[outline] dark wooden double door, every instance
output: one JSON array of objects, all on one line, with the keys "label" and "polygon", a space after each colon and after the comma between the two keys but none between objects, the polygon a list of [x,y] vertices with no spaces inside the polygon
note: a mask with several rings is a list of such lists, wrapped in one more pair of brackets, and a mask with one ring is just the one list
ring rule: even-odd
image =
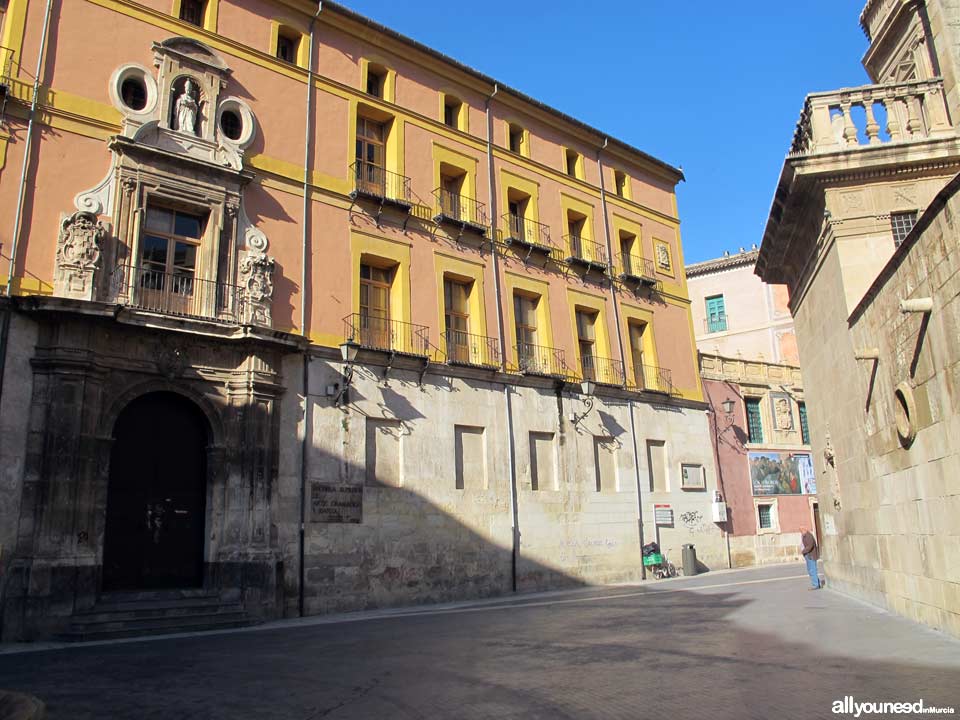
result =
[{"label": "dark wooden double door", "polygon": [[116,421],[111,456],[106,514],[102,586],[104,590],[143,590],[200,587],[203,583],[208,427],[206,419],[198,407],[188,399],[172,392],[157,392],[141,396],[125,408]]}]

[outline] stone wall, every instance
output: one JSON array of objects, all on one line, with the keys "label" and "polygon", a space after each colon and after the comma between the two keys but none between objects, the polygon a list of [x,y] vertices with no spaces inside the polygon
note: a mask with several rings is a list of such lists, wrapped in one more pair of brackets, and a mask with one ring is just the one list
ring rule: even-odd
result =
[{"label": "stone wall", "polygon": [[[310,364],[310,397],[305,544],[305,610],[308,614],[502,594],[512,589],[512,529],[511,452],[514,456],[516,511],[521,542],[515,578],[519,591],[583,584],[635,581],[641,576],[638,522],[638,480],[630,418],[631,407],[625,394],[596,397],[592,408],[568,387],[558,394],[554,382],[451,369],[451,375],[425,374],[420,385],[418,372],[399,359],[384,381],[383,365],[357,364],[345,404],[337,405],[342,363],[315,357]],[[725,543],[709,515],[716,479],[704,410],[665,403],[632,403],[640,458],[639,475],[647,541],[658,537],[653,522],[653,502],[670,502],[674,509],[675,525],[661,528],[659,537],[669,559],[679,565],[682,543],[695,543],[701,563],[710,568],[727,567]],[[297,421],[288,411],[281,434],[281,493],[288,499],[298,494]],[[651,495],[646,440],[663,442],[663,490]],[[705,489],[681,489],[681,463],[697,463],[705,469]],[[294,532],[280,543],[286,549],[287,590],[297,587]],[[334,496],[356,501],[339,516],[328,507]],[[509,443],[508,396],[511,405],[513,446]],[[288,613],[295,605],[294,597],[288,597]]]},{"label": "stone wall", "polygon": [[[864,419],[864,451],[868,457],[870,474],[862,481],[843,486],[843,537],[837,548],[844,586],[872,594],[881,592],[887,605],[908,617],[960,636],[960,455],[956,440],[960,435],[960,257],[957,244],[960,239],[960,182],[957,178],[941,194],[918,225],[914,239],[901,247],[850,319],[854,348],[877,347],[879,362],[861,362],[851,383],[862,404],[858,412]],[[899,303],[903,299],[932,298],[932,313],[900,313]]]}]

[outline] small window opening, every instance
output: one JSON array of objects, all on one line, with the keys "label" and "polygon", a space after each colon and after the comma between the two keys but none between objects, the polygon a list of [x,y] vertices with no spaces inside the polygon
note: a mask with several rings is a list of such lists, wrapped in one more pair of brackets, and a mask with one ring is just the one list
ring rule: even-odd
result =
[{"label": "small window opening", "polygon": [[181,0],[180,13],[180,20],[189,23],[198,27],[202,27],[205,7],[206,3],[205,0]]},{"label": "small window opening", "polygon": [[145,84],[141,78],[131,77],[124,80],[121,85],[121,98],[124,104],[133,110],[138,111],[143,110],[147,103],[147,93]]},{"label": "small window opening", "polygon": [[516,124],[511,123],[509,126],[509,147],[510,151],[519,154],[523,153],[523,145],[524,131],[522,127]]},{"label": "small window opening", "polygon": [[367,71],[366,91],[369,95],[380,98],[384,98],[384,91],[387,72],[382,66],[370,64]]},{"label": "small window opening", "polygon": [[444,124],[451,128],[460,129],[460,121],[462,109],[462,102],[456,98],[451,96],[446,96],[444,102]]},{"label": "small window opening", "polygon": [[241,137],[243,125],[242,120],[239,114],[232,110],[226,110],[221,113],[220,120],[220,126],[223,133],[226,137],[232,140],[237,140]]},{"label": "small window opening", "polygon": [[290,34],[279,32],[277,40],[277,46],[276,57],[288,63],[295,63],[297,58],[297,53],[299,42],[299,38],[295,38]]}]

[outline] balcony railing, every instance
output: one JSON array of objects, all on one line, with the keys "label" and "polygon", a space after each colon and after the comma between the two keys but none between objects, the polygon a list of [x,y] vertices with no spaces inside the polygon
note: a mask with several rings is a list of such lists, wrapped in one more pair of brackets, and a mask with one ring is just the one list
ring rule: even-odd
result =
[{"label": "balcony railing", "polygon": [[606,248],[603,244],[589,240],[578,235],[568,235],[563,238],[566,245],[569,250],[569,254],[566,258],[567,264],[577,264],[602,270],[606,269],[608,264]]},{"label": "balcony railing", "polygon": [[644,364],[635,369],[635,373],[634,382],[638,389],[652,392],[656,392],[671,395],[673,394],[672,372],[668,369]]},{"label": "balcony railing", "polygon": [[130,266],[117,266],[110,277],[109,300],[120,305],[167,315],[217,320],[222,322],[241,323],[245,322],[242,290],[239,286],[198,278],[190,274],[161,272]]},{"label": "balcony railing", "polygon": [[622,362],[618,360],[593,356],[581,356],[581,363],[582,377],[587,380],[591,380],[599,384],[615,386],[621,386],[625,384],[624,367]]},{"label": "balcony railing", "polygon": [[[942,79],[862,86],[808,95],[795,132],[790,156],[801,156],[842,151],[887,143],[912,142],[950,136],[953,132],[946,106]],[[882,129],[877,114],[886,114],[886,124]],[[856,119],[852,108],[857,108],[862,117]]]},{"label": "balcony railing", "polygon": [[548,254],[554,252],[556,249],[550,237],[549,227],[547,225],[512,214],[505,214],[503,217],[505,240],[508,244],[516,244],[541,251]]},{"label": "balcony railing", "polygon": [[355,313],[344,318],[344,335],[348,342],[354,342],[367,349],[424,357],[429,357],[429,327],[386,318],[374,317],[360,313]]},{"label": "balcony railing", "polygon": [[526,343],[521,343],[516,347],[519,366],[521,372],[528,374],[555,377],[563,377],[567,376],[565,359],[563,350]]},{"label": "balcony railing", "polygon": [[482,233],[486,233],[487,219],[485,205],[474,199],[437,187],[433,192],[436,202],[436,212],[434,220],[438,222],[450,222],[470,226]]},{"label": "balcony railing", "polygon": [[711,315],[704,319],[704,324],[705,332],[712,333],[725,332],[728,328],[728,316],[724,313]]},{"label": "balcony railing", "polygon": [[364,197],[381,201],[387,201],[408,208],[414,205],[412,198],[410,178],[396,173],[391,172],[380,166],[373,163],[357,160],[350,167],[354,182],[352,197]]},{"label": "balcony railing", "polygon": [[619,276],[622,280],[650,285],[656,285],[655,267],[653,261],[637,255],[629,254],[621,254],[619,258],[621,271]]},{"label": "balcony railing", "polygon": [[498,368],[501,364],[499,341],[495,338],[471,334],[466,332],[455,330],[447,330],[445,334],[445,350],[447,362],[451,364],[491,368]]}]

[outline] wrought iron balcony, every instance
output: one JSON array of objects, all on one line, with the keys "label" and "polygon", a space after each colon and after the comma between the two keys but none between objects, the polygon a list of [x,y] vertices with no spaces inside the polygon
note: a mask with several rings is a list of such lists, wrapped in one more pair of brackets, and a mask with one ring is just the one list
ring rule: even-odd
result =
[{"label": "wrought iron balcony", "polygon": [[669,395],[673,394],[672,372],[668,369],[645,364],[634,368],[635,375],[633,379],[636,389],[652,392],[662,393]]},{"label": "wrought iron balcony", "polygon": [[564,354],[564,350],[526,343],[521,343],[516,347],[519,366],[521,373],[551,377],[566,377],[567,372]]},{"label": "wrought iron balcony", "polygon": [[656,285],[655,267],[653,261],[637,255],[629,254],[621,254],[619,257],[621,271],[619,275],[620,279],[626,282],[635,283],[650,286]]},{"label": "wrought iron balcony", "polygon": [[541,223],[508,213],[503,216],[505,241],[509,244],[513,244],[549,255],[557,250],[550,237],[549,227]]},{"label": "wrought iron balcony", "polygon": [[344,335],[347,341],[359,344],[362,348],[384,352],[396,353],[421,357],[429,357],[429,327],[381,317],[374,317],[364,313],[354,313],[344,318]]},{"label": "wrought iron balcony", "polygon": [[606,248],[603,244],[586,239],[578,235],[568,235],[563,238],[566,245],[569,250],[569,255],[564,259],[568,264],[579,265],[588,269],[594,268],[604,272],[608,265]]},{"label": "wrought iron balcony", "polygon": [[706,333],[715,333],[728,331],[728,316],[724,313],[711,315],[704,319],[704,328]]},{"label": "wrought iron balcony", "polygon": [[445,347],[446,359],[449,364],[491,368],[499,368],[501,364],[501,357],[499,341],[495,338],[472,334],[456,330],[446,330],[445,335]]},{"label": "wrought iron balcony", "polygon": [[476,200],[463,195],[456,194],[442,188],[438,188],[433,191],[436,202],[434,221],[440,223],[449,223],[470,228],[482,235],[487,233],[487,219],[485,205]]},{"label": "wrought iron balcony", "polygon": [[[926,80],[862,86],[808,95],[794,135],[790,156],[795,157],[853,150],[885,144],[922,141],[951,136],[953,131],[946,105],[942,78]],[[864,112],[859,128],[852,111],[854,107]],[[884,129],[878,121],[877,113],[885,114],[886,120]]]},{"label": "wrought iron balcony", "polygon": [[349,167],[355,184],[351,195],[351,199],[365,198],[382,202],[387,202],[409,210],[414,204],[412,197],[410,178],[387,170],[380,166],[373,163],[357,160]]},{"label": "wrought iron balcony", "polygon": [[581,356],[582,377],[586,380],[591,380],[598,384],[616,386],[623,386],[625,383],[624,366],[622,362],[618,360],[593,356]]},{"label": "wrought iron balcony", "polygon": [[167,273],[131,266],[117,266],[110,277],[107,294],[110,302],[129,307],[166,315],[213,320],[239,324],[247,322],[245,316],[243,291],[239,286],[198,278],[191,274],[181,273]]}]

